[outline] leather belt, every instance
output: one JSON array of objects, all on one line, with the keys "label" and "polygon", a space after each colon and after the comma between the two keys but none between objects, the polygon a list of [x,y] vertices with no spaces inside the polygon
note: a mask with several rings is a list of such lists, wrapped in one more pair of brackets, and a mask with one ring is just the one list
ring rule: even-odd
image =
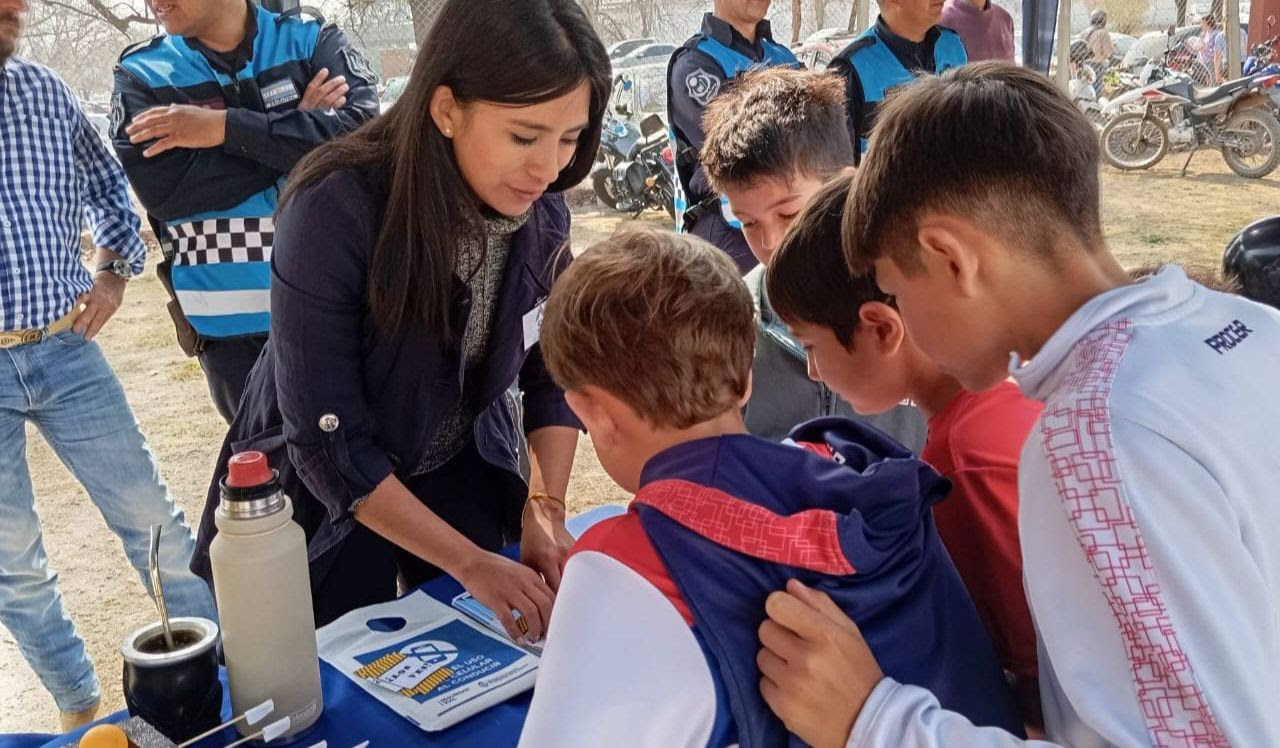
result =
[{"label": "leather belt", "polygon": [[78,305],[68,313],[45,328],[0,332],[0,349],[7,349],[27,344],[40,342],[49,336],[56,334],[72,327],[81,312]]}]

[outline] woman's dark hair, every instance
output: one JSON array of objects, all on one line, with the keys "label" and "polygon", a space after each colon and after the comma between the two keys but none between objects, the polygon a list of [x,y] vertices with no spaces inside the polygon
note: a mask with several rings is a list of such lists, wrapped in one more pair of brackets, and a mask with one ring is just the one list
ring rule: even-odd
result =
[{"label": "woman's dark hair", "polygon": [[574,156],[548,191],[561,191],[582,181],[592,167],[611,84],[611,67],[605,48],[576,0],[447,0],[419,50],[408,85],[394,107],[355,132],[317,148],[295,167],[281,200],[282,207],[300,191],[337,171],[354,168],[381,171],[390,176],[381,228],[369,263],[368,290],[372,316],[381,330],[394,332],[407,325],[419,326],[451,342],[450,310],[456,251],[459,240],[469,234],[482,241],[483,223],[481,210],[458,168],[450,141],[441,134],[428,112],[436,88],[447,84],[458,101],[528,106],[564,96],[586,82],[591,93],[589,126],[581,132]]}]

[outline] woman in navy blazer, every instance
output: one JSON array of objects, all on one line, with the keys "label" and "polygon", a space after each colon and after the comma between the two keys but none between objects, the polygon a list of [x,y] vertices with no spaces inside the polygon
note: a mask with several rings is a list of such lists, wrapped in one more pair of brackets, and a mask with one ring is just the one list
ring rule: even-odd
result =
[{"label": "woman in navy blazer", "polygon": [[[611,78],[607,53],[575,0],[448,0],[424,43],[405,93],[390,111],[353,134],[316,149],[292,174],[277,216],[272,269],[270,342],[254,369],[222,453],[202,519],[193,570],[209,578],[208,555],[220,482],[232,453],[251,449],[266,452],[294,503],[296,518],[307,532],[317,626],[360,606],[392,599],[400,586],[411,587],[442,571],[455,577],[520,637],[512,611],[520,612],[532,640],[543,634],[571,538],[564,528],[563,502],[580,427],[543,364],[537,340],[543,303],[557,275],[568,264],[569,212],[558,192],[581,181],[592,167]],[[521,475],[517,450],[519,420],[528,436],[532,473],[528,486]],[[523,565],[495,553],[519,539]],[[479,53],[478,40],[502,40],[502,55]],[[508,390],[515,381],[523,393],[523,420]]]}]

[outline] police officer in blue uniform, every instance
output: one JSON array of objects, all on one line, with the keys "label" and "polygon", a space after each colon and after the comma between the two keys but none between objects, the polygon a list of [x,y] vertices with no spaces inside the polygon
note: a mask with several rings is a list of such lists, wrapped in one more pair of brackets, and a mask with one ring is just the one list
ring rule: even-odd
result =
[{"label": "police officer in blue uniform", "polygon": [[922,73],[938,73],[968,63],[967,54],[958,33],[937,25],[944,5],[940,0],[881,0],[879,18],[874,26],[861,34],[834,58],[830,68],[845,78],[850,134],[859,159],[865,151],[877,108],[889,90],[909,82]]},{"label": "police officer in blue uniform", "polygon": [[792,52],[772,39],[770,23],[764,19],[770,7],[770,0],[715,0],[713,13],[706,14],[700,31],[684,43],[671,57],[668,68],[668,114],[673,151],[676,155],[677,187],[677,228],[694,234],[725,250],[735,261],[744,274],[757,264],[726,202],[713,191],[698,161],[698,152],[704,140],[702,117],[706,105],[740,74],[752,67],[781,65],[800,66]]},{"label": "police officer in blue uniform", "polygon": [[169,305],[183,350],[200,358],[218,412],[231,422],[248,376],[264,344],[269,326],[269,267],[277,195],[287,173],[312,147],[355,129],[378,113],[376,77],[367,61],[338,28],[292,10],[277,14],[246,0],[146,0],[167,33],[126,49],[116,69],[111,122],[111,138],[136,194],[146,210],[166,259],[157,270],[173,298]]}]

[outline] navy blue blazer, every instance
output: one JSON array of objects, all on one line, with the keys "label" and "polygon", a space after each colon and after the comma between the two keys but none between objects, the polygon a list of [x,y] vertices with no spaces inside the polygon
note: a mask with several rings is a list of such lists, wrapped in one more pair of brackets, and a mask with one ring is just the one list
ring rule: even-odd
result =
[{"label": "navy blue blazer", "polygon": [[[310,559],[314,562],[339,545],[354,526],[353,505],[393,472],[403,479],[422,462],[436,424],[463,395],[461,350],[418,327],[390,335],[376,328],[368,304],[367,271],[381,222],[386,192],[386,176],[348,170],[332,174],[296,195],[279,213],[271,266],[271,337],[253,370],[212,479],[191,569],[209,579],[208,546],[217,530],[212,519],[229,456],[251,448],[266,453],[294,504],[296,518],[307,532]],[[570,216],[562,196],[549,194],[537,201],[526,224],[515,233],[495,309],[485,362],[465,388],[475,414],[474,435],[479,454],[486,462],[519,476],[517,414],[508,390],[517,379],[523,394],[523,425],[526,433],[551,424],[582,428],[547,371],[536,343],[526,349],[522,319],[546,299],[553,282],[572,259],[568,249]],[[456,339],[461,340],[471,297],[464,283],[455,279],[453,317]]]}]

